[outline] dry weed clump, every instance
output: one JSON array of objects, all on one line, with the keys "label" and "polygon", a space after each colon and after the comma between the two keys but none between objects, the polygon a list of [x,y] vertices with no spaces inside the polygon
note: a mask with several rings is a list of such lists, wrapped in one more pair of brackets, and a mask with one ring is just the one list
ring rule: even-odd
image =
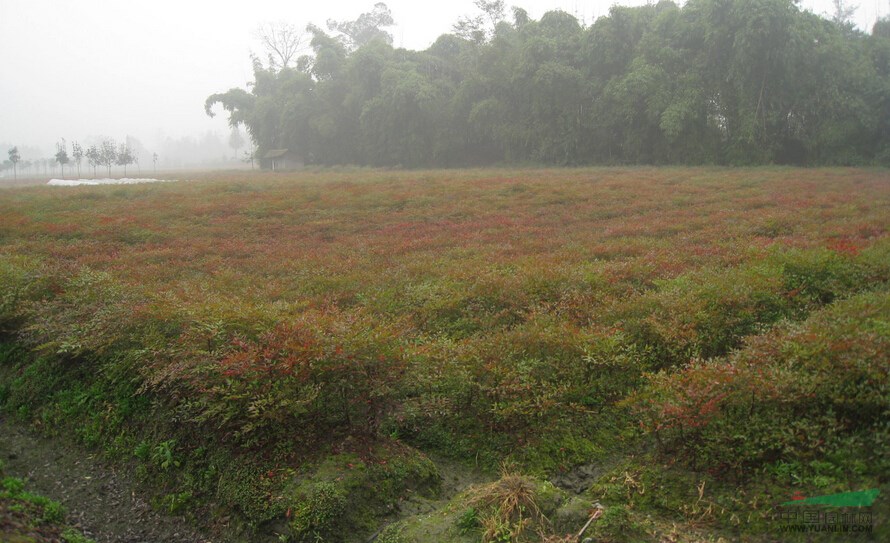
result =
[{"label": "dry weed clump", "polygon": [[538,504],[537,485],[532,477],[521,474],[509,467],[503,467],[500,479],[491,483],[474,487],[468,493],[467,504],[478,511],[478,521],[481,528],[483,542],[519,542],[529,535],[547,526],[549,522],[542,512]]}]

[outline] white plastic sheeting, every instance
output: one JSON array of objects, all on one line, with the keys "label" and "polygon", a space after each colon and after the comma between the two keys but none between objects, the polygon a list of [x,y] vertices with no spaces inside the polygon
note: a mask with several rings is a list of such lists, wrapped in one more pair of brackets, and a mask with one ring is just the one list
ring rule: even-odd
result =
[{"label": "white plastic sheeting", "polygon": [[162,180],[150,178],[124,178],[118,179],[104,178],[102,179],[79,179],[75,180],[69,179],[52,179],[48,181],[47,185],[60,186],[97,185],[135,184],[141,183],[164,182],[174,181],[172,180]]}]

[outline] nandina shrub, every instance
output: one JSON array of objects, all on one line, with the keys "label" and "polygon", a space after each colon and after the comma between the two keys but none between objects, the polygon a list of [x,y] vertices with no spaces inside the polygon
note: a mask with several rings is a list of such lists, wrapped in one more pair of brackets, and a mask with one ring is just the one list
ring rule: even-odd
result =
[{"label": "nandina shrub", "polygon": [[844,253],[823,249],[777,251],[767,255],[765,259],[734,268],[697,270],[669,280],[655,282],[657,288],[614,312],[610,317],[621,328],[626,339],[645,353],[645,364],[650,370],[681,366],[695,359],[723,356],[742,346],[745,337],[762,332],[783,319],[800,320],[810,312],[837,299],[886,284],[890,279],[890,242],[884,241],[855,254]]},{"label": "nandina shrub", "polygon": [[330,437],[338,431],[372,436],[394,401],[405,364],[405,358],[394,326],[372,322],[368,317],[352,314],[326,314],[309,312],[290,322],[283,322],[255,339],[232,338],[228,347],[219,351],[215,358],[197,367],[190,383],[202,398],[197,419],[226,429],[244,445],[252,445],[286,436],[319,439]]},{"label": "nandina shrub", "polygon": [[388,422],[392,432],[408,437],[416,437],[421,434],[427,434],[436,427],[460,425],[477,427],[480,421],[479,412],[485,408],[480,405],[478,390],[471,378],[471,369],[462,353],[467,349],[466,344],[458,344],[448,338],[428,339],[421,345],[414,347],[407,366],[403,383],[404,388],[400,403]]},{"label": "nandina shrub", "polygon": [[682,365],[695,358],[723,355],[741,344],[742,338],[793,313],[793,305],[783,296],[780,267],[774,265],[754,264],[725,270],[709,269],[695,271],[670,280],[657,282],[657,290],[645,294],[614,315],[627,340],[647,354],[646,365],[650,370]]},{"label": "nandina shrub", "polygon": [[890,315],[890,293],[880,291],[858,295],[825,308],[800,325],[788,324],[748,341],[744,349],[726,358],[694,362],[676,372],[663,371],[649,376],[648,384],[628,400],[640,417],[641,425],[655,436],[666,451],[683,452],[683,457],[710,468],[741,470],[774,462],[813,459],[854,442],[861,444],[853,454],[874,459],[886,453],[886,443],[876,448],[865,444],[874,442],[869,436],[882,435],[881,427],[890,415],[890,400],[885,393],[890,382],[890,329],[886,324]]},{"label": "nandina shrub", "polygon": [[474,278],[459,282],[426,282],[410,286],[405,294],[418,328],[432,335],[444,334],[457,339],[468,337],[476,333],[501,329],[521,322],[523,309],[527,302],[527,294],[519,288],[515,279],[508,274],[494,269],[481,270]]},{"label": "nandina shrub", "polygon": [[26,316],[23,312],[23,307],[27,302],[47,296],[48,283],[41,271],[40,260],[28,257],[13,255],[0,255],[0,334],[10,334],[26,321]]},{"label": "nandina shrub", "polygon": [[625,345],[620,336],[581,330],[571,324],[541,313],[531,313],[521,325],[469,341],[456,342],[446,339],[424,342],[407,373],[405,395],[387,425],[388,429],[413,442],[451,451],[462,447],[474,452],[499,450],[503,453],[527,446],[539,447],[556,443],[561,455],[589,449],[587,441],[594,429],[592,414],[607,408],[624,396],[640,377],[637,354],[632,346]]},{"label": "nandina shrub", "polygon": [[473,349],[466,352],[473,362],[468,364],[470,376],[480,395],[481,404],[487,406],[487,412],[481,415],[494,429],[514,433],[535,433],[568,425],[575,428],[593,412],[609,406],[626,395],[638,381],[642,371],[642,362],[647,353],[642,352],[619,331],[611,330],[582,329],[542,312],[531,312],[523,324],[497,334],[492,334],[476,342]]},{"label": "nandina shrub", "polygon": [[412,347],[413,352],[404,382],[405,387],[398,406],[387,422],[387,430],[413,442],[451,453],[485,455],[496,450],[514,449],[547,432],[565,432],[569,422],[582,418],[585,408],[582,402],[589,397],[589,382],[581,379],[579,367],[583,363],[584,351],[578,328],[541,314],[531,314],[523,324],[470,340],[456,341],[448,337],[428,338]]},{"label": "nandina shrub", "polygon": [[877,281],[887,281],[889,265],[885,263],[882,271],[871,265],[867,258],[858,258],[856,253],[852,252],[824,249],[805,251],[790,251],[781,257],[783,284],[790,298],[799,298],[801,302],[816,307],[828,304],[839,298],[872,285]]},{"label": "nandina shrub", "polygon": [[[765,344],[782,343],[768,328],[887,281],[886,176],[880,172],[769,170],[671,170],[634,169],[503,172],[326,172],[278,176],[212,173],[202,182],[114,188],[81,188],[62,196],[53,188],[13,190],[0,199],[0,261],[14,262],[11,274],[0,271],[3,328],[45,355],[0,396],[59,404],[58,417],[111,441],[123,425],[141,434],[141,420],[156,429],[151,438],[162,443],[175,435],[186,450],[191,437],[212,449],[257,444],[238,458],[267,459],[303,440],[324,450],[323,438],[365,431],[362,420],[386,419],[386,434],[435,433],[451,452],[494,466],[499,456],[537,439],[534,452],[560,463],[566,442],[581,441],[592,426],[621,425],[611,413],[597,412],[636,385],[643,368],[681,367],[693,359],[728,355],[753,333]],[[822,400],[790,387],[801,369],[768,372],[747,386],[717,369],[690,376],[675,419],[691,412],[700,423],[687,443],[676,437],[677,426],[661,429],[665,447],[714,466],[732,465],[736,436],[746,466],[785,454],[819,455],[834,428],[857,451],[888,433],[851,435],[841,399],[822,411]],[[273,489],[227,473],[206,486],[230,489],[223,502],[254,506],[252,519],[274,519],[266,501]],[[151,391],[130,407],[108,393],[129,393],[129,387],[99,390],[90,383],[113,378]],[[361,329],[381,330],[385,340],[365,348],[350,343]],[[298,358],[314,377],[300,381],[275,361]],[[848,413],[860,408],[855,387],[868,380],[850,381]],[[391,344],[405,344],[409,354],[376,359]],[[362,360],[346,367],[335,348],[339,345]],[[665,372],[664,402],[681,395]],[[725,376],[733,393],[706,385]],[[97,425],[83,416],[90,411],[113,424]],[[358,366],[380,375],[367,385]],[[757,226],[775,221],[781,226],[757,233]],[[609,428],[608,443],[623,434]],[[44,391],[68,390],[56,398]]]},{"label": "nandina shrub", "polygon": [[612,405],[621,400],[641,383],[646,362],[651,353],[645,350],[638,345],[628,340],[622,332],[617,331],[603,332],[586,332],[582,339],[583,353],[571,377],[567,377],[574,383],[573,400],[588,408],[599,408]]},{"label": "nandina shrub", "polygon": [[19,339],[32,348],[46,354],[70,358],[99,357],[119,350],[122,344],[127,343],[135,332],[134,325],[139,322],[144,302],[133,290],[127,288],[107,273],[82,268],[70,271],[70,275],[66,275],[63,269],[51,269],[43,271],[42,280],[47,283],[46,293],[38,299],[25,300],[21,305],[21,312],[26,316],[28,324],[18,329]]},{"label": "nandina shrub", "polygon": [[579,383],[576,368],[581,363],[583,352],[578,329],[571,325],[541,314],[532,313],[526,322],[510,329],[490,334],[470,344],[460,354],[467,370],[468,376],[476,392],[476,414],[491,430],[516,435],[525,435],[546,427],[551,427],[571,418],[580,406],[573,399],[578,396],[574,389]]}]

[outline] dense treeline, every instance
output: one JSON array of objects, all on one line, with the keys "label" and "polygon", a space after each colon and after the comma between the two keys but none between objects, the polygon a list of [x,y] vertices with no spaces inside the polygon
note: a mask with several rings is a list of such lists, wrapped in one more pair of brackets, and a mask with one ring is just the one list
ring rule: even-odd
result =
[{"label": "dense treeline", "polygon": [[567,12],[549,11],[537,22],[517,7],[508,21],[501,2],[477,2],[488,11],[486,18],[464,19],[425,51],[395,49],[382,26],[392,23],[384,4],[353,22],[329,24],[334,36],[310,24],[311,51],[289,67],[255,61],[255,80],[248,91],[235,89],[208,97],[207,112],[218,102],[229,112],[232,125],[245,124],[261,153],[278,147],[301,151],[309,163],[423,166],[450,166],[529,162],[556,164],[621,163],[702,163],[735,164],[788,163],[805,165],[890,163],[890,20],[878,21],[871,35],[800,9],[793,0],[689,0],[682,8],[669,1],[641,7],[616,7],[587,28]]}]

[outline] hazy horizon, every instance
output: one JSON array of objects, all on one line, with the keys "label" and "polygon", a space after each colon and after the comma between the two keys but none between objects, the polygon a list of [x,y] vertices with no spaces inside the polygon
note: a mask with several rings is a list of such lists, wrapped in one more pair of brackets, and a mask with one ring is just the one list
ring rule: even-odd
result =
[{"label": "hazy horizon", "polygon": [[[45,0],[4,0],[0,5],[0,47],[4,52],[4,74],[0,84],[0,143],[38,149],[44,157],[52,154],[57,140],[80,141],[106,136],[122,141],[128,136],[138,139],[150,151],[161,146],[166,138],[199,138],[213,132],[225,141],[229,131],[224,114],[209,119],[202,108],[208,95],[235,87],[244,88],[252,78],[251,53],[265,57],[254,33],[263,22],[284,21],[302,28],[312,22],[323,28],[328,19],[351,20],[373,8],[374,0],[330,2],[317,7],[276,0],[259,0],[247,6],[232,1],[175,3],[168,0],[118,3],[95,0],[62,3]],[[390,28],[396,48],[425,49],[441,34],[448,33],[460,16],[477,13],[471,0],[432,4],[393,0],[386,2],[397,24]],[[603,1],[531,0],[513,4],[527,9],[534,19],[553,9],[568,11],[587,24],[608,13],[611,4],[642,5],[646,0]],[[888,14],[887,0],[861,2],[853,19],[859,28],[869,31],[877,17]],[[801,1],[801,7],[819,14],[832,12],[832,0]]]}]

